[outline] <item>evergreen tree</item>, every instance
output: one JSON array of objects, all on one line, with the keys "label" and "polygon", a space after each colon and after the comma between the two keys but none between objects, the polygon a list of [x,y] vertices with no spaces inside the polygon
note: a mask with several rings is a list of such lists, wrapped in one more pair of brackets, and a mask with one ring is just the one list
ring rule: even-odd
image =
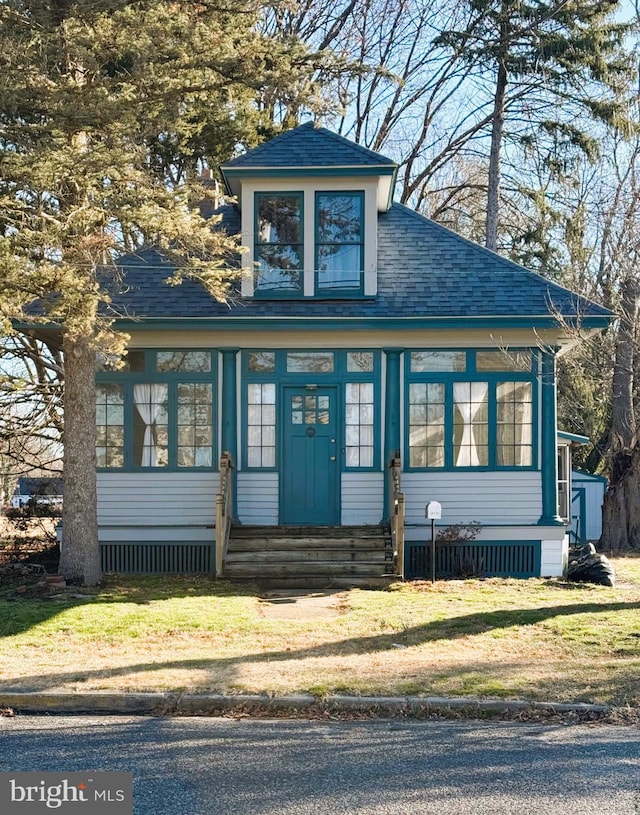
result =
[{"label": "evergreen tree", "polygon": [[[598,146],[589,134],[589,120],[597,119],[620,126],[625,116],[625,103],[615,98],[615,85],[619,79],[628,75],[630,64],[623,41],[632,26],[612,21],[612,15],[621,4],[616,0],[597,2],[581,0],[468,0],[469,18],[465,29],[444,31],[437,40],[458,51],[463,50],[464,58],[484,73],[489,71],[493,78],[493,114],[491,123],[486,220],[486,246],[495,251],[498,245],[501,155],[510,112],[527,105],[536,108],[540,134],[548,134],[588,153],[595,154]],[[578,126],[576,116],[584,116],[585,127]]]},{"label": "evergreen tree", "polygon": [[[285,120],[289,105],[297,110],[301,101],[313,102],[314,89],[308,78],[318,61],[291,38],[270,39],[257,33],[258,6],[251,0],[227,4],[214,0],[193,3],[180,0],[7,0],[0,5],[0,303],[7,331],[15,320],[59,326],[64,359],[65,389],[64,509],[61,572],[70,583],[94,584],[101,578],[97,537],[95,459],[95,353],[122,351],[123,342],[104,315],[104,278],[122,253],[152,243],[169,254],[183,274],[199,279],[215,297],[224,299],[230,275],[228,258],[237,248],[234,241],[202,218],[198,206],[203,194],[194,177],[200,161],[207,160],[214,166],[241,142],[252,145],[272,129],[275,114]],[[33,298],[39,298],[39,316],[34,316]]]}]

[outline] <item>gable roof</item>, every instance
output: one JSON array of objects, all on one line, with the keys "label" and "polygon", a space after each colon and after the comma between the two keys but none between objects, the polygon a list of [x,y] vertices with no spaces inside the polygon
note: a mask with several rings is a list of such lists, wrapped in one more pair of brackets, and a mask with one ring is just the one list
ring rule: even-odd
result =
[{"label": "gable roof", "polygon": [[313,122],[308,122],[285,132],[220,166],[223,174],[228,170],[243,170],[323,167],[368,167],[396,169],[396,163],[385,157],[324,128],[315,126]]},{"label": "gable roof", "polygon": [[232,317],[246,321],[300,318],[309,321],[327,318],[386,321],[399,328],[402,321],[417,321],[433,324],[463,323],[466,327],[489,322],[537,326],[556,324],[558,317],[598,326],[605,326],[612,315],[609,310],[542,277],[464,238],[400,204],[394,204],[389,211],[378,215],[378,293],[376,297],[357,299],[243,299],[239,297],[230,305],[217,302],[196,281],[186,280],[179,286],[169,288],[164,282],[174,269],[156,249],[150,249],[121,260],[124,285],[113,289],[112,296],[112,315],[147,320],[221,320],[229,325]]}]

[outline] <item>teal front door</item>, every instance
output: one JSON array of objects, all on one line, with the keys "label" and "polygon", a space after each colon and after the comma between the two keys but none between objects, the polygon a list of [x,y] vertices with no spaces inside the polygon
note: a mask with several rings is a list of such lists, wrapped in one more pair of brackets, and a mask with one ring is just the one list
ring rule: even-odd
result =
[{"label": "teal front door", "polygon": [[330,525],[340,523],[339,484],[337,396],[335,387],[285,387],[283,403],[283,446],[281,466],[280,512],[280,523],[291,525]]}]

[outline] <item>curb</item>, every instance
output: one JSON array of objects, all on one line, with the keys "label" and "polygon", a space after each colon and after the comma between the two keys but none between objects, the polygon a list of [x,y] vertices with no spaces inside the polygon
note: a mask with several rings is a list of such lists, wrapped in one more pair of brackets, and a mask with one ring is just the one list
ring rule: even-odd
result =
[{"label": "curb", "polygon": [[460,716],[507,715],[531,713],[544,716],[571,715],[601,718],[615,711],[611,706],[585,703],[559,703],[487,699],[409,696],[405,697],[350,696],[334,695],[319,698],[309,694],[296,694],[272,697],[265,694],[245,695],[159,693],[46,693],[0,692],[0,709],[7,709],[16,713],[61,714],[65,713],[188,716],[212,716],[236,712],[245,715],[262,715],[272,713],[304,714],[333,713],[337,714],[364,713],[380,717],[444,715],[456,713]]}]

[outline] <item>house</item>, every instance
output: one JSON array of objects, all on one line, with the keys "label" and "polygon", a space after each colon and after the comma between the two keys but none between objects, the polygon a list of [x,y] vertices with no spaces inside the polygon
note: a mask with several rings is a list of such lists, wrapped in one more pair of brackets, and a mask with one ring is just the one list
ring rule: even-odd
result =
[{"label": "house", "polygon": [[[383,552],[373,571],[418,574],[428,558],[425,504],[437,500],[443,507],[439,527],[479,524],[479,533],[464,545],[485,574],[562,575],[569,545],[565,521],[558,514],[555,360],[575,343],[575,328],[585,335],[607,326],[611,312],[460,236],[392,200],[397,166],[390,160],[309,122],[225,163],[220,170],[236,205],[222,207],[223,228],[241,231],[243,246],[241,288],[232,304],[219,304],[192,280],[170,289],[164,282],[173,268],[153,247],[122,260],[123,286],[111,293],[118,326],[131,335],[125,370],[97,373],[99,531],[105,568],[138,571],[214,571],[228,575],[234,552],[248,577],[288,571],[294,550],[306,549],[309,575],[318,573],[318,563],[336,559],[328,573],[336,577],[358,574],[359,540],[380,538]],[[341,538],[349,541],[345,558],[326,554]],[[247,546],[238,557],[238,540],[261,539],[260,549]],[[226,556],[228,526],[232,543]]]},{"label": "house", "polygon": [[16,510],[28,505],[43,507],[49,507],[60,508],[63,500],[63,483],[61,478],[55,477],[19,477],[18,481],[11,500],[11,507]]}]

